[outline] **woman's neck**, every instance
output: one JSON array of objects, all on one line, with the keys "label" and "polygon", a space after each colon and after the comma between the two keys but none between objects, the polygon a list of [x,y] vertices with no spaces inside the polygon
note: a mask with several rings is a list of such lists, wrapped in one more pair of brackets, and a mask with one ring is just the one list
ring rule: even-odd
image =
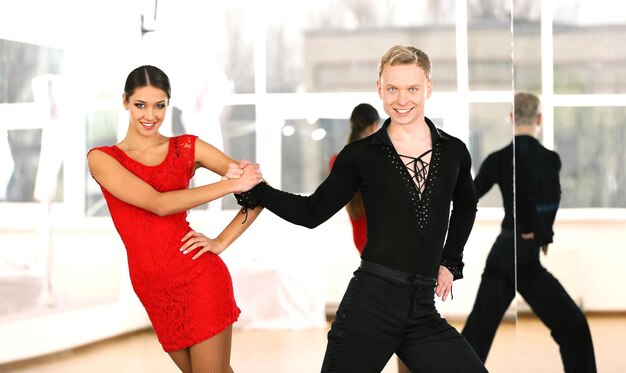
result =
[{"label": "woman's neck", "polygon": [[138,151],[142,152],[159,145],[163,144],[168,138],[158,133],[152,136],[142,136],[128,132],[124,139],[118,144],[118,147],[122,148],[126,151]]}]

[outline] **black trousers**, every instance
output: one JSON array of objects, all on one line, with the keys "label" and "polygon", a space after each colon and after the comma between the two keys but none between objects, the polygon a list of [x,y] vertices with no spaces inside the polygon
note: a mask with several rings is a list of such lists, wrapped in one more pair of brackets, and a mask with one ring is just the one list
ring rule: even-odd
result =
[{"label": "black trousers", "polygon": [[464,328],[462,334],[472,346],[482,361],[486,361],[487,356],[496,332],[506,310],[515,296],[515,267],[517,267],[517,290],[544,324],[550,329],[552,337],[558,343],[565,372],[596,372],[595,356],[589,327],[585,316],[556,278],[541,265],[539,257],[540,247],[534,240],[525,240],[518,236],[517,243],[517,266],[514,260],[514,234],[509,231],[502,231],[496,240],[488,256],[475,302]]},{"label": "black trousers", "polygon": [[376,373],[381,372],[394,352],[413,373],[462,373],[487,372],[483,364],[467,342],[447,321],[440,316],[435,307],[434,297],[435,279],[412,275],[370,262],[362,261],[361,266],[355,271],[337,311],[336,317],[328,334],[328,344],[321,372]]}]

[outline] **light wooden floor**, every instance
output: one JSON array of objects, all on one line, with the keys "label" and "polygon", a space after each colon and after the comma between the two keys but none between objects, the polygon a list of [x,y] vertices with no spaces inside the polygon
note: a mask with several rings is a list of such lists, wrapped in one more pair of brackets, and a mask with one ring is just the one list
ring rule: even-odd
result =
[{"label": "light wooden floor", "polygon": [[[151,330],[145,330],[73,350],[29,361],[0,366],[0,372],[29,373],[111,373],[144,373],[174,373],[178,371],[167,355],[162,350]],[[264,331],[234,330],[233,341],[232,366],[237,373],[298,373],[319,372],[326,344],[326,330],[287,331],[283,330]],[[535,317],[519,317],[516,327],[514,322],[504,322],[499,329],[487,363],[488,370],[492,373],[530,372],[535,373],[550,373],[563,371],[557,346],[552,340],[547,329]],[[623,342],[626,331],[626,315],[593,315],[589,317],[599,373],[626,373],[626,348]],[[384,373],[397,372],[395,356],[384,369]],[[463,323],[451,322],[459,330]]]}]

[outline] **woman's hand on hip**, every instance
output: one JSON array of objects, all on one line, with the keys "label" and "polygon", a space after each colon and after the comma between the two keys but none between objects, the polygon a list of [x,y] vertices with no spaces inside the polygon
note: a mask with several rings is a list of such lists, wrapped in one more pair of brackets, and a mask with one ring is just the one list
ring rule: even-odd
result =
[{"label": "woman's hand on hip", "polygon": [[206,253],[209,252],[217,255],[224,251],[226,247],[221,246],[218,241],[208,238],[204,234],[191,230],[180,240],[184,243],[179,250],[184,254],[188,254],[195,251],[195,255],[191,258],[194,260]]}]

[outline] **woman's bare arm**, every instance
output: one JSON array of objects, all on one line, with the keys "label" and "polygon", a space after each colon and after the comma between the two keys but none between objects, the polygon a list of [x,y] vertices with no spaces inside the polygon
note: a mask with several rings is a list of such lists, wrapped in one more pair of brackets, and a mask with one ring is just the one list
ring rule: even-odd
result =
[{"label": "woman's bare arm", "polygon": [[[258,171],[258,165],[252,164],[243,169],[239,178],[233,178],[194,188],[165,192],[160,192],[122,166],[118,161],[102,151],[94,150],[88,154],[88,163],[91,174],[101,186],[117,198],[125,202],[152,212],[161,216],[188,210],[231,193],[238,193],[248,190],[258,184],[262,177]],[[208,163],[213,171],[217,171],[221,175],[226,175],[229,163],[236,162],[214,147],[207,147],[202,152],[201,159],[216,158]]]}]

